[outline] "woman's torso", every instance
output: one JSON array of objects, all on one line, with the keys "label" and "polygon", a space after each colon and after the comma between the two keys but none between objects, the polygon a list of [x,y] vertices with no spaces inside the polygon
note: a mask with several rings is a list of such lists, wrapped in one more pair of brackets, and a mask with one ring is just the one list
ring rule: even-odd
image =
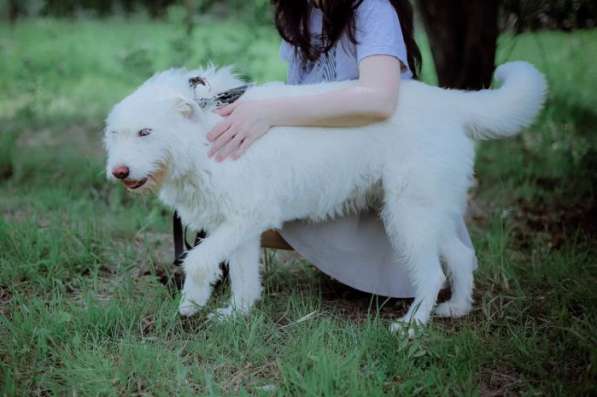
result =
[{"label": "woman's torso", "polygon": [[[348,34],[344,33],[331,49],[316,60],[303,62],[299,52],[290,44],[283,40],[280,51],[281,57],[288,62],[288,73],[287,80],[289,84],[311,84],[326,81],[333,81],[356,80],[359,76],[359,62],[366,57],[373,55],[388,55],[397,58],[404,67],[401,77],[406,80],[412,78],[412,73],[408,68],[407,51],[401,28],[399,19],[391,3],[387,0],[364,0],[355,12],[355,34],[356,44],[349,39]],[[317,8],[312,8],[309,24],[314,48],[321,45],[323,18],[322,11]]]}]

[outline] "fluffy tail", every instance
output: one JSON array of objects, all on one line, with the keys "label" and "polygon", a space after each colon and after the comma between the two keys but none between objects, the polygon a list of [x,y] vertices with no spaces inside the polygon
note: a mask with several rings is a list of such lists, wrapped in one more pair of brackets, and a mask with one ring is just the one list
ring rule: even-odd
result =
[{"label": "fluffy tail", "polygon": [[547,83],[543,75],[533,66],[526,62],[519,61],[504,64],[498,67],[495,74],[496,79],[503,83],[499,89],[462,93],[464,100],[461,104],[461,110],[469,137],[476,140],[504,138],[516,135],[524,128],[529,126],[543,107],[547,92]]}]

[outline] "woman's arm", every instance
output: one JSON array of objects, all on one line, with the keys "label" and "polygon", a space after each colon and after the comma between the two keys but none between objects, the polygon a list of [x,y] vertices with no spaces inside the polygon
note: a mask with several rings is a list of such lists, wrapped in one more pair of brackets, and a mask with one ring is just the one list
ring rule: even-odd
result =
[{"label": "woman's arm", "polygon": [[397,104],[401,65],[399,60],[394,57],[385,55],[375,55],[363,59],[359,65],[359,78],[354,85],[335,91],[306,96],[279,98],[272,100],[241,100],[217,110],[219,114],[226,117],[208,134],[208,139],[213,142],[209,156],[214,156],[218,162],[228,157],[237,158],[257,139],[262,136],[273,126],[307,126],[346,127],[359,126],[385,120],[393,114]]}]

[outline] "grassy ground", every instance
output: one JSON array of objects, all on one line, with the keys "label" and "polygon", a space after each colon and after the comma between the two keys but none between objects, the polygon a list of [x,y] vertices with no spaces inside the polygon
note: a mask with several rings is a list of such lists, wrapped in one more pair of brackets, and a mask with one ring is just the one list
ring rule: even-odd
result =
[{"label": "grassy ground", "polygon": [[[545,33],[501,38],[498,60],[528,59],[547,73],[552,88],[548,106],[539,121],[519,138],[480,146],[477,166],[479,185],[476,189],[471,227],[481,266],[476,275],[476,300],[474,312],[462,320],[435,321],[419,339],[408,341],[390,334],[386,325],[406,308],[406,302],[385,300],[349,291],[301,262],[273,260],[264,273],[265,296],[250,318],[224,323],[208,322],[203,314],[187,321],[176,316],[178,291],[163,284],[170,272],[169,216],[154,199],[134,200],[119,187],[105,183],[101,142],[102,120],[110,106],[154,71],[178,64],[236,63],[241,71],[254,80],[283,79],[285,67],[277,59],[277,39],[273,29],[203,21],[197,25],[192,41],[186,41],[175,20],[168,23],[114,20],[108,22],[32,20],[13,27],[0,26],[0,363],[0,395],[189,395],[193,394],[226,395],[515,395],[519,394],[586,395],[596,391],[597,254],[595,188],[597,184],[596,125],[597,77],[593,62],[597,53],[597,32]],[[434,81],[427,50],[426,80]],[[226,288],[220,288],[217,301],[224,299]]]}]

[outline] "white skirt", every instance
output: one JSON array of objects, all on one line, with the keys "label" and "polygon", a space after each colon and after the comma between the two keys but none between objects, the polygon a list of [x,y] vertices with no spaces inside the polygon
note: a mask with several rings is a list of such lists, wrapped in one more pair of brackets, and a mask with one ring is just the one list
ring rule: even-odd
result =
[{"label": "white skirt", "polygon": [[[355,289],[382,296],[401,298],[409,298],[414,296],[414,290],[404,263],[396,262],[390,243],[386,235],[381,219],[374,212],[367,212],[318,223],[302,221],[287,222],[280,231],[281,235],[297,252],[327,275]],[[463,219],[459,219],[458,234],[465,245],[473,248],[469,234]]]}]

